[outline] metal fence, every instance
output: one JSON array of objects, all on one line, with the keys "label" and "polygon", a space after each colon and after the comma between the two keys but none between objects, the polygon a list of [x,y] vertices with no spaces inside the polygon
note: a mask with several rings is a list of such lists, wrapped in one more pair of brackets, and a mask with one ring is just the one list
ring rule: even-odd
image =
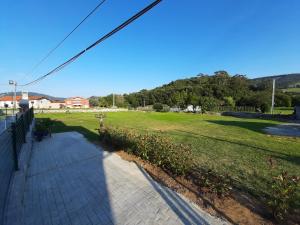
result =
[{"label": "metal fence", "polygon": [[0,189],[0,224],[3,219],[3,214],[7,195],[12,174],[16,170],[18,170],[18,160],[22,146],[26,141],[26,134],[28,131],[32,122],[34,116],[32,108],[23,113],[18,116],[16,116],[16,120],[10,126],[0,134],[0,184],[1,182]]},{"label": "metal fence", "polygon": [[34,108],[30,108],[30,109],[18,116],[17,114],[16,117],[16,122],[11,125],[12,134],[13,144],[13,149],[15,153],[15,157],[19,158],[18,157],[20,153],[21,148],[24,142],[25,144],[26,142],[26,134],[29,129],[31,123],[34,116],[33,109]]}]

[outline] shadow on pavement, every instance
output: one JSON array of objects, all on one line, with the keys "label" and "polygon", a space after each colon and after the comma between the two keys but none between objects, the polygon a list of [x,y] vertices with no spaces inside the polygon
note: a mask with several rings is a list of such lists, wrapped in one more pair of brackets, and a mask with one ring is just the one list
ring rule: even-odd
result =
[{"label": "shadow on pavement", "polygon": [[[25,224],[87,224],[115,224],[113,211],[109,197],[108,185],[103,162],[106,155],[95,146],[83,140],[80,134],[74,132],[61,135],[56,135],[51,138],[46,138],[40,142],[36,142],[33,151],[25,188],[24,203]],[[92,138],[96,138],[94,133],[83,127],[78,127],[66,126],[63,122],[55,121],[53,128],[54,133],[56,130],[55,126],[59,127],[60,132],[73,131],[77,131]]]}]

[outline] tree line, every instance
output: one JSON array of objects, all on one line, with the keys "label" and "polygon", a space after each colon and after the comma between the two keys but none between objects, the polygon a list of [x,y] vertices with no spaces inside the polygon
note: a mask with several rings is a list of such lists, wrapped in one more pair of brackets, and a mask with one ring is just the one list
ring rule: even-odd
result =
[{"label": "tree line", "polygon": [[[118,107],[130,107],[135,108],[160,103],[172,107],[184,109],[191,104],[193,107],[200,106],[203,110],[208,111],[220,106],[229,106],[233,107],[238,106],[251,106],[261,110],[262,111],[269,111],[271,106],[272,82],[268,80],[253,84],[245,75],[230,75],[225,71],[218,71],[211,75],[200,74],[194,77],[174,81],[166,85],[149,90],[144,89],[138,92],[121,95],[115,95],[115,105]],[[286,107],[290,107],[300,103],[300,96],[285,93],[281,90],[277,88],[275,95],[275,106]],[[112,106],[113,99],[112,95],[101,97],[90,97],[90,104],[93,106],[108,107]]]}]

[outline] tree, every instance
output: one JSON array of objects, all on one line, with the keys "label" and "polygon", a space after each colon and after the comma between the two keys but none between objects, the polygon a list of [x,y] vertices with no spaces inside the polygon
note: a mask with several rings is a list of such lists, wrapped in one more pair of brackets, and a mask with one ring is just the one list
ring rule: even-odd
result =
[{"label": "tree", "polygon": [[283,93],[276,93],[275,96],[275,106],[286,107],[291,107],[292,103],[292,99],[291,96],[288,95]]},{"label": "tree", "polygon": [[292,97],[292,106],[300,106],[300,95],[295,95],[293,96]]},{"label": "tree", "polygon": [[89,102],[90,106],[95,107],[99,106],[99,98],[94,96],[93,96],[89,98]]},{"label": "tree", "polygon": [[200,101],[200,97],[194,94],[193,93],[190,97],[190,103],[193,107],[193,111],[196,112],[196,107],[199,106]]},{"label": "tree", "polygon": [[256,108],[256,109],[260,109],[263,113],[266,112],[270,111],[271,103],[271,95],[268,90],[263,92],[255,92],[250,95],[246,97],[241,98],[239,102],[239,105],[244,106],[252,106]]},{"label": "tree", "polygon": [[234,99],[230,96],[226,97],[224,97],[224,102],[226,106],[235,107],[235,103]]},{"label": "tree", "polygon": [[200,98],[200,104],[202,112],[203,113],[207,111],[211,111],[215,110],[216,107],[220,105],[220,102],[216,99],[212,97],[207,97],[205,96]]},{"label": "tree", "polygon": [[108,107],[109,105],[105,97],[99,97],[99,106],[102,107]]}]

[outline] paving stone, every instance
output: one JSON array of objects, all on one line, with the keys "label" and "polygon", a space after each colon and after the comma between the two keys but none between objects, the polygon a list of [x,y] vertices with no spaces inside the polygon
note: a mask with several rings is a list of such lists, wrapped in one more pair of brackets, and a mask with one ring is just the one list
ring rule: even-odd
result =
[{"label": "paving stone", "polygon": [[[121,159],[118,155],[104,151],[99,147],[88,142],[81,134],[75,132],[59,133],[34,145],[30,166],[28,170],[24,190],[23,203],[21,211],[24,212],[24,221],[17,224],[21,225],[25,224],[36,225],[90,225],[131,224],[135,225],[146,224],[228,224],[224,220],[212,216],[202,210],[192,203],[173,191],[160,185],[141,169],[134,164]],[[20,197],[20,194],[14,196]]]}]

